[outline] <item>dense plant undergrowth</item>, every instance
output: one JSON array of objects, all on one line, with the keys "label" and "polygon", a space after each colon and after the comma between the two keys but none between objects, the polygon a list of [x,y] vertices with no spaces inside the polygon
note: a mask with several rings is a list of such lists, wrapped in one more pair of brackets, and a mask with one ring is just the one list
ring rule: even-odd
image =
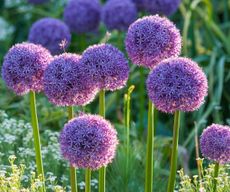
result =
[{"label": "dense plant undergrowth", "polygon": [[[218,177],[215,178],[215,162],[208,160],[204,160],[199,150],[199,142],[202,131],[209,125],[214,123],[230,125],[230,69],[230,2],[226,0],[182,0],[178,11],[169,18],[180,31],[182,38],[182,51],[181,56],[189,58],[198,63],[206,75],[208,82],[208,94],[203,105],[192,113],[181,112],[178,154],[178,162],[175,191],[184,192],[213,192],[217,181],[217,187],[216,192],[228,192],[230,188],[230,164],[220,165]],[[150,69],[137,67],[129,60],[130,74],[125,88],[113,92],[110,90],[105,92],[105,103],[106,119],[110,121],[116,129],[119,142],[115,158],[107,168],[106,184],[108,192],[114,192],[129,191],[140,192],[144,191],[145,181],[146,156],[148,128],[148,96],[145,84]],[[41,191],[43,186],[43,179],[38,177],[36,173],[36,167],[32,128],[30,123],[31,119],[29,108],[30,101],[28,95],[21,97],[9,91],[1,78],[0,85],[0,191],[6,192],[21,191]],[[61,155],[59,143],[59,135],[64,125],[68,120],[67,108],[63,106],[56,106],[50,103],[43,93],[37,93],[37,109],[40,128],[41,148],[45,173],[45,180],[46,190],[58,192],[71,190],[69,175],[69,164]],[[63,11],[67,1],[53,0],[46,4],[36,5],[30,4],[25,0],[5,0],[0,3],[0,64],[4,62],[4,57],[13,44],[27,41],[30,29],[33,23],[44,17],[63,18]],[[153,191],[160,192],[167,192],[167,184],[170,173],[170,163],[173,128],[173,115],[154,110],[155,123],[153,182]],[[69,48],[65,51],[65,44],[62,51],[67,52],[81,54],[88,46],[101,43],[109,43],[116,47],[128,57],[125,46],[126,31],[112,30],[108,33],[105,25],[101,23],[98,30],[89,33],[77,34],[73,33]],[[76,116],[83,114],[81,112],[101,115],[100,92],[90,104],[85,106],[73,106]],[[77,184],[79,191],[85,191],[85,170],[77,169]],[[98,191],[99,186],[98,171],[93,171],[90,181],[91,191]],[[149,15],[149,12],[141,11],[139,17]]]}]

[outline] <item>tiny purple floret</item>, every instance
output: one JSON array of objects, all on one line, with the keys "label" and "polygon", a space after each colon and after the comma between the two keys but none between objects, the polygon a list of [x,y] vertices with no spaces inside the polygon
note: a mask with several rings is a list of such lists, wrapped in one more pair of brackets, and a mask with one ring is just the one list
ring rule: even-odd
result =
[{"label": "tiny purple floret", "polygon": [[150,16],[144,17],[135,21],[129,28],[126,37],[126,49],[129,57],[134,64],[147,67],[151,69],[163,60],[171,57],[175,57],[179,55],[181,51],[181,36],[179,31],[176,27],[171,21],[166,18],[156,15],[154,16]]},{"label": "tiny purple floret", "polygon": [[69,161],[72,166],[86,169],[86,168],[94,170],[98,169],[111,163],[115,156],[116,150],[118,144],[117,133],[113,126],[106,120],[100,116],[96,115],[88,115],[84,114],[77,117],[68,122],[64,127],[60,135],[60,146],[61,152],[64,158]]},{"label": "tiny purple floret", "polygon": [[230,127],[217,124],[212,124],[212,125],[206,128],[203,132],[200,138],[200,148],[202,153],[204,157],[208,159],[219,163],[222,164],[230,163]]},{"label": "tiny purple floret", "polygon": [[208,89],[208,85],[206,76],[198,64],[191,60],[187,58],[170,58],[172,59],[165,60],[158,64],[149,75],[147,81],[147,87],[148,95],[158,110],[168,113],[173,113],[177,111],[182,111],[186,112],[193,111],[197,109],[204,103],[204,99],[207,94]]},{"label": "tiny purple floret", "polygon": [[29,91],[33,91],[38,92],[43,90],[43,75],[46,68],[48,64],[52,61],[52,57],[49,51],[40,45],[36,45],[31,43],[21,43],[13,46],[8,52],[4,58],[2,69],[2,77],[8,87],[12,90],[18,95],[23,95],[29,92]]}]

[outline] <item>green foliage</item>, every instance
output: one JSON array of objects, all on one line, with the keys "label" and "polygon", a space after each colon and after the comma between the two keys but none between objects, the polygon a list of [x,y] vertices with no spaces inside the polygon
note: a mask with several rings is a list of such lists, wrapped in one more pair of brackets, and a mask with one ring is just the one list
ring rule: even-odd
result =
[{"label": "green foliage", "polygon": [[[27,187],[24,187],[23,185],[24,177],[28,177],[28,175],[24,175],[25,165],[23,164],[21,164],[18,166],[14,164],[16,157],[17,156],[12,155],[9,157],[9,161],[10,165],[7,171],[0,171],[0,186],[1,192],[9,192],[14,191],[27,192],[35,192],[40,191],[41,188],[42,190],[42,184],[41,179],[37,178],[36,177],[35,172],[31,172],[29,176],[29,183]],[[48,180],[50,181],[49,185],[53,192],[64,192],[65,190],[64,188],[58,185],[56,185],[54,180]]]},{"label": "green foliage", "polygon": [[[8,157],[13,155],[18,158],[18,163],[26,165],[25,166],[22,172],[26,174],[23,177],[23,181],[26,187],[30,178],[31,172],[35,172],[35,154],[33,146],[33,141],[32,128],[30,124],[23,121],[7,117],[9,116],[4,112],[0,110],[0,154],[1,158],[0,159],[1,170],[7,170]],[[68,174],[66,168],[68,166],[66,162],[62,159],[59,152],[59,148],[58,139],[59,133],[46,130],[42,135],[43,138],[42,143],[42,153],[44,162],[44,166],[46,171],[46,182],[48,189],[53,187],[47,183],[55,181],[58,176],[58,182],[64,186],[69,186],[67,185],[68,179]]]},{"label": "green foliage", "polygon": [[[199,63],[204,70],[209,80],[209,94],[203,106],[196,112],[181,115],[181,126],[179,146],[179,168],[183,167],[185,174],[181,171],[180,176],[184,186],[180,185],[179,190],[189,192],[196,192],[201,182],[207,187],[211,187],[212,167],[205,169],[203,178],[201,180],[196,176],[192,179],[185,175],[190,172],[196,172],[195,149],[194,138],[196,134],[196,128],[199,135],[204,127],[212,122],[226,124],[230,124],[230,48],[230,0],[183,0],[179,10],[171,19],[176,23],[183,37],[183,49],[182,56],[190,57]],[[106,92],[106,118],[112,121],[119,133],[120,144],[115,161],[108,168],[108,191],[119,192],[123,189],[127,189],[124,181],[128,181],[128,191],[139,192],[143,191],[144,182],[146,130],[147,126],[147,108],[148,98],[143,84],[149,72],[145,69],[141,70],[137,66],[130,64],[130,76],[127,88],[115,93]],[[0,111],[0,168],[4,173],[4,179],[11,177],[12,170],[8,165],[8,157],[12,155],[17,156],[16,161],[19,178],[22,174],[22,185],[15,179],[16,185],[30,189],[36,179],[31,173],[35,171],[34,152],[32,138],[32,130],[30,124],[29,103],[28,96],[20,97],[15,95],[5,87],[0,78],[0,109],[8,112]],[[26,41],[30,27],[35,20],[44,17],[62,18],[64,4],[67,0],[50,0],[50,4],[35,6],[28,4],[26,0],[0,0],[0,63],[2,63],[4,55],[13,44]],[[56,107],[48,102],[43,93],[37,95],[37,107],[41,132],[43,161],[46,175],[48,190],[53,191],[53,184],[49,184],[51,180],[64,187],[67,192],[69,189],[69,178],[68,165],[59,154],[58,137],[59,133],[67,119],[66,108]],[[156,113],[157,121],[156,125],[154,179],[154,192],[165,192],[169,173],[169,162],[171,149],[172,123],[172,116],[159,113]],[[130,141],[128,175],[125,170],[126,153],[125,146],[126,140],[123,110],[123,96],[130,84],[136,87],[132,94],[131,103],[131,118]],[[101,42],[106,33],[106,28],[102,24],[98,31],[92,34],[78,35],[73,34],[69,52],[81,53],[84,49],[90,45]],[[125,53],[124,41],[125,37],[125,32],[112,31],[108,42],[116,46]],[[226,192],[221,187],[229,187],[229,176],[223,176],[229,171],[229,167],[222,167],[219,181],[220,187],[218,192]],[[98,113],[98,97],[94,102],[85,108],[85,112]],[[80,190],[84,191],[84,174],[82,170],[78,170],[78,185]],[[92,191],[97,191],[97,173],[93,172],[93,177],[91,181]],[[75,107],[77,113],[81,108]],[[26,166],[22,170],[21,163]],[[141,16],[146,14],[141,12]],[[29,181],[34,178],[33,182]]]},{"label": "green foliage", "polygon": [[202,173],[200,177],[197,175],[193,175],[192,178],[185,174],[183,170],[178,171],[180,179],[179,192],[213,192],[213,180],[216,179],[217,181],[217,192],[228,192],[230,188],[230,165],[224,165],[220,168],[218,177],[214,179],[214,169],[215,165],[213,164],[209,164],[207,168],[204,169],[202,166],[201,173]]},{"label": "green foliage", "polygon": [[[30,182],[32,175],[35,171],[35,156],[32,139],[32,129],[29,123],[25,123],[24,121],[11,118],[4,112],[0,110],[0,158],[0,170],[9,174],[8,157],[12,155],[18,158],[14,161],[18,164],[23,164],[23,176],[22,185],[28,188],[30,186]],[[126,159],[126,144],[125,127],[118,124],[115,124],[119,134],[120,145],[118,149],[116,158],[113,164],[108,167],[108,191],[119,192],[121,187],[125,189],[127,185],[124,181],[128,181],[128,188],[133,191],[137,190],[141,192],[143,190],[144,176],[142,173],[145,168],[144,164],[145,160],[145,143],[139,141],[137,131],[133,125],[130,130],[131,140],[129,154],[128,175],[127,174],[125,165]],[[46,180],[46,184],[48,191],[53,191],[53,186],[52,182],[65,187],[67,192],[69,189],[69,178],[68,165],[62,158],[59,151],[58,137],[60,133],[48,130],[46,130],[41,134],[42,142],[42,151],[45,174]],[[170,151],[170,143],[171,139],[160,137],[155,138],[156,150],[158,152],[154,155],[155,159],[155,172],[154,179],[156,182],[155,189],[158,189],[158,186],[166,184],[168,173],[164,168],[165,163],[169,157],[168,155]],[[78,186],[83,191],[85,186],[84,179],[84,174],[82,170],[78,170]],[[92,191],[97,191],[98,184],[97,177],[97,172],[93,172],[93,176],[91,181]],[[164,192],[164,186],[160,192]]]},{"label": "green foliage", "polygon": [[[4,172],[8,172],[8,156],[17,157],[16,161],[13,157],[17,164],[23,164],[23,178],[22,183],[27,188],[31,179],[31,173],[35,174],[35,154],[33,146],[33,141],[32,128],[30,124],[25,122],[21,120],[17,120],[8,116],[4,111],[0,111],[0,170]],[[53,191],[54,183],[61,186],[65,186],[65,190],[69,191],[70,188],[69,183],[69,166],[65,160],[61,157],[60,152],[58,140],[59,132],[49,130],[45,130],[41,135],[42,141],[41,139],[42,146],[41,150],[42,152],[44,168],[45,172],[46,184],[47,191]],[[84,174],[82,170],[78,170],[79,181],[78,185],[80,189],[84,190]],[[94,176],[91,181],[92,189],[97,189],[97,181],[94,177],[98,175]]]}]

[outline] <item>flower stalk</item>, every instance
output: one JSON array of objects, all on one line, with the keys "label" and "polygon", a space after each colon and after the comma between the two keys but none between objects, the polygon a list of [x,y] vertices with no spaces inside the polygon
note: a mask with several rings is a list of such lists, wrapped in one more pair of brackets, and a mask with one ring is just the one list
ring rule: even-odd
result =
[{"label": "flower stalk", "polygon": [[[99,192],[105,192],[106,186],[106,167],[103,167],[99,169]],[[99,94],[99,115],[102,115],[100,116],[105,117],[105,91],[103,90],[101,90]]]},{"label": "flower stalk", "polygon": [[154,107],[151,101],[152,100],[149,100],[148,111],[148,125],[147,142],[147,146],[146,161],[146,165],[145,182],[145,192],[152,192],[153,190],[153,175],[154,163],[153,159],[154,145]]},{"label": "flower stalk", "polygon": [[125,111],[124,109],[125,115],[125,119],[126,135],[126,148],[127,152],[126,150],[127,156],[127,165],[128,163],[129,150],[130,140],[130,106],[131,94],[133,91],[135,87],[134,85],[133,85],[129,87],[127,95],[126,93],[124,98],[125,102]]},{"label": "flower stalk", "polygon": [[90,169],[86,169],[85,174],[85,192],[90,192],[91,190],[91,170]]},{"label": "flower stalk", "polygon": [[172,152],[171,156],[170,173],[168,185],[167,192],[172,192],[174,191],[174,187],[176,178],[177,165],[178,147],[179,136],[180,118],[180,111],[176,111],[174,115],[174,120],[173,135]]},{"label": "flower stalk", "polygon": [[215,163],[214,172],[213,185],[214,185],[213,188],[213,192],[216,192],[217,190],[217,179],[219,172],[219,163],[217,162]]},{"label": "flower stalk", "polygon": [[139,92],[140,107],[139,118],[139,133],[142,137],[143,136],[144,128],[144,120],[145,104],[145,86],[144,88],[145,81],[144,68],[140,68],[140,77]]},{"label": "flower stalk", "polygon": [[34,91],[30,91],[29,96],[30,94],[30,104],[31,116],[31,120],[33,131],[34,144],[35,150],[36,158],[37,174],[42,177],[43,186],[41,191],[45,192],[45,180],[43,167],[41,151],[41,144],[40,140],[39,127],[37,114],[36,105],[36,95]]},{"label": "flower stalk", "polygon": [[128,191],[128,173],[129,169],[128,171],[129,160],[130,152],[129,154],[130,142],[130,106],[131,94],[133,91],[135,87],[134,85],[133,85],[129,87],[128,92],[128,93],[124,95],[124,121],[126,129],[126,176],[125,181],[126,187],[126,191]]},{"label": "flower stalk", "polygon": [[[75,192],[79,191],[77,189],[77,181],[76,168],[74,168],[71,164],[70,167],[70,180],[71,188],[71,192]],[[74,113],[73,106],[69,106],[68,109],[68,120],[72,120],[70,119],[74,118]]]}]

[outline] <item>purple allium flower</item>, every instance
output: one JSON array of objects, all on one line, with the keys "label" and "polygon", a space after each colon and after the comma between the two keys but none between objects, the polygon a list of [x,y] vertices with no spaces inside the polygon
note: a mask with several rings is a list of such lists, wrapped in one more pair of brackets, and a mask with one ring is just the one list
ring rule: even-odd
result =
[{"label": "purple allium flower", "polygon": [[60,47],[60,43],[64,40],[67,42],[64,48],[67,48],[71,40],[71,35],[68,27],[65,23],[60,20],[52,18],[44,18],[35,22],[32,26],[30,30],[29,37],[29,41],[36,44],[40,44],[50,50],[51,53],[55,55],[60,53],[63,52],[62,48]]},{"label": "purple allium flower", "polygon": [[171,15],[176,12],[181,2],[181,0],[145,0],[145,4],[146,10],[152,14],[163,14],[168,16]]},{"label": "purple allium flower", "polygon": [[64,13],[64,20],[71,30],[72,32],[81,33],[91,32],[97,29],[99,25],[100,21],[101,6],[98,0],[70,0],[65,8]]},{"label": "purple allium flower", "polygon": [[34,4],[42,4],[48,2],[50,0],[28,0],[29,3]]},{"label": "purple allium flower", "polygon": [[38,92],[43,90],[43,77],[44,71],[49,63],[52,61],[52,57],[49,51],[41,46],[30,43],[21,43],[15,45],[9,50],[4,59],[2,70],[2,77],[8,87],[14,91],[18,95],[24,95],[30,91],[34,91]]},{"label": "purple allium flower", "polygon": [[96,115],[81,115],[78,117],[73,119],[66,124],[60,135],[60,144],[61,152],[64,158],[69,161],[71,165],[80,168],[88,168],[94,170],[98,169],[103,166],[105,166],[110,163],[111,163],[115,156],[116,149],[118,144],[117,133],[111,124],[100,116]]},{"label": "purple allium flower", "polygon": [[124,87],[128,79],[129,73],[129,69],[128,62],[125,57],[123,53],[115,47],[109,44],[101,44],[97,45],[91,46],[89,48],[84,51],[82,57],[80,61],[80,65],[84,68],[84,72],[86,76],[90,78],[100,89],[109,90],[113,91],[121,88]]},{"label": "purple allium flower", "polygon": [[97,93],[97,88],[92,81],[89,81],[89,79],[82,71],[79,65],[80,56],[76,54],[65,53],[58,56],[54,57],[54,60],[50,63],[45,71],[44,76],[44,87],[45,93],[49,100],[51,102],[59,106],[85,105],[92,101],[95,97]]},{"label": "purple allium flower", "polygon": [[141,18],[136,21],[129,27],[126,38],[126,49],[128,54],[130,58],[133,63],[138,65],[147,67],[152,68],[158,64],[161,60],[177,56],[181,53],[181,38],[179,30],[175,26],[172,22],[165,18],[156,15],[154,16],[149,16]]},{"label": "purple allium flower", "polygon": [[108,29],[111,30],[115,29],[120,30],[127,30],[130,24],[136,20],[137,16],[137,10],[135,4],[130,0],[110,0],[108,1],[107,1],[102,10],[102,19]]},{"label": "purple allium flower", "polygon": [[191,60],[186,58],[170,58],[172,59],[165,60],[158,64],[149,75],[147,81],[147,85],[148,95],[158,110],[168,113],[172,113],[176,111],[183,111],[187,112],[196,110],[202,105],[204,101],[204,97],[207,95],[208,85],[206,76],[198,65],[198,64]]},{"label": "purple allium flower", "polygon": [[212,124],[212,125],[206,128],[203,132],[200,138],[200,145],[201,151],[204,157],[208,159],[222,164],[229,163],[230,163],[230,127],[217,124]]}]

